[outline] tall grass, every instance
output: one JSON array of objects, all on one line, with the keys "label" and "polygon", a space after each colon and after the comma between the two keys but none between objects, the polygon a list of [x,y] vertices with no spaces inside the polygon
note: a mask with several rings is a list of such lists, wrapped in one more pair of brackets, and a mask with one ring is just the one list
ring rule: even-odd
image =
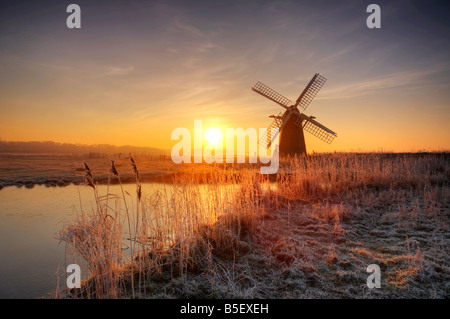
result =
[{"label": "tall grass", "polygon": [[[339,237],[344,231],[340,223],[351,215],[343,204],[350,200],[355,203],[380,200],[367,193],[367,189],[379,189],[394,190],[384,200],[388,201],[404,192],[420,189],[428,215],[438,214],[438,196],[450,197],[447,187],[450,171],[446,158],[438,155],[410,156],[389,156],[385,154],[327,154],[319,156],[296,157],[283,160],[275,184],[270,185],[268,176],[260,176],[258,170],[246,167],[241,169],[224,165],[200,165],[184,169],[190,173],[175,176],[172,189],[165,188],[149,195],[142,194],[137,163],[130,157],[130,165],[136,177],[136,195],[126,194],[120,182],[120,175],[112,161],[110,179],[118,179],[121,189],[120,195],[108,193],[100,195],[95,183],[95,179],[86,163],[86,184],[92,188],[96,205],[91,212],[82,211],[72,222],[64,226],[60,233],[60,239],[68,243],[74,256],[81,256],[86,263],[89,275],[81,290],[75,290],[67,296],[91,298],[148,297],[150,283],[165,276],[184,278],[190,273],[219,269],[215,263],[221,259],[233,260],[249,251],[249,243],[258,231],[258,221],[275,211],[288,207],[297,200],[309,203],[321,202],[326,204],[318,208],[308,207],[311,215],[334,223],[334,234]],[[417,210],[420,205],[416,203],[411,214],[400,206],[398,218],[407,215],[417,219]],[[329,263],[336,261],[336,246],[331,244],[328,251]],[[444,195],[435,189],[436,184],[444,187]]]},{"label": "tall grass", "polygon": [[81,256],[86,262],[91,278],[85,283],[79,296],[94,298],[115,298],[128,293],[134,297],[135,293],[141,296],[146,293],[146,283],[163,271],[169,271],[172,275],[183,276],[190,271],[198,271],[209,266],[214,254],[233,258],[245,244],[241,241],[253,231],[252,222],[257,216],[260,209],[261,182],[254,173],[244,170],[236,174],[230,174],[216,167],[208,172],[207,176],[194,174],[189,178],[179,178],[175,181],[172,191],[164,189],[142,199],[141,186],[135,161],[130,157],[131,164],[136,175],[136,196],[127,196],[120,182],[120,176],[112,161],[111,178],[118,178],[121,190],[121,195],[109,194],[100,195],[91,172],[86,164],[86,185],[92,187],[96,206],[91,213],[81,212],[72,223],[65,225],[60,234],[60,239],[70,244],[73,249],[72,253]]}]

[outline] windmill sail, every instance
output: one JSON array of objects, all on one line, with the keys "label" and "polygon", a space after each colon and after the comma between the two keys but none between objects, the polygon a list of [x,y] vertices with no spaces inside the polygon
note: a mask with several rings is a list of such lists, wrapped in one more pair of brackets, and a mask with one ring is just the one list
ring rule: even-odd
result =
[{"label": "windmill sail", "polygon": [[329,144],[332,142],[337,135],[336,133],[309,117],[303,114],[298,114],[298,119],[296,120],[296,124],[314,136]]},{"label": "windmill sail", "polygon": [[292,106],[292,101],[277,92],[260,82],[257,82],[253,88],[251,89],[254,91],[269,99],[283,107],[287,109],[288,109],[291,104]]},{"label": "windmill sail", "polygon": [[307,110],[306,109],[314,98],[326,81],[326,78],[322,76],[318,73],[317,72],[303,91],[297,100],[295,104],[295,107],[300,106],[303,110]]},{"label": "windmill sail", "polygon": [[[266,149],[268,149],[275,140],[278,135],[279,134],[289,118],[290,118],[292,112],[285,114],[285,112],[282,112],[278,114],[280,115],[274,117],[274,120],[261,137],[258,143]],[[272,132],[273,130],[277,130],[275,134],[272,137]]]}]

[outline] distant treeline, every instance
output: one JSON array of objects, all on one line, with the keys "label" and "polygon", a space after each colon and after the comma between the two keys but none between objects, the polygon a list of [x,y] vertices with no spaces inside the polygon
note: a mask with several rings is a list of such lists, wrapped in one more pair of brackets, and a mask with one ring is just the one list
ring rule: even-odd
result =
[{"label": "distant treeline", "polygon": [[45,141],[41,142],[37,141],[29,142],[7,141],[0,141],[0,153],[40,154],[55,154],[80,155],[90,155],[93,157],[100,157],[99,154],[126,154],[130,153],[135,154],[143,154],[150,155],[169,154],[169,151],[165,151],[161,149],[146,147],[140,147],[127,145],[121,146],[117,146],[106,144],[90,145],[63,143],[59,143],[51,141]]}]

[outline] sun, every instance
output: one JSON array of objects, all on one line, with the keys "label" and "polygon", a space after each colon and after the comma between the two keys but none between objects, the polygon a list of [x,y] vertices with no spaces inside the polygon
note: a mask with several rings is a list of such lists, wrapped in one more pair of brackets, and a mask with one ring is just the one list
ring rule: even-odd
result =
[{"label": "sun", "polygon": [[217,145],[219,142],[222,136],[222,134],[220,130],[216,128],[210,128],[205,131],[205,139],[213,146]]}]

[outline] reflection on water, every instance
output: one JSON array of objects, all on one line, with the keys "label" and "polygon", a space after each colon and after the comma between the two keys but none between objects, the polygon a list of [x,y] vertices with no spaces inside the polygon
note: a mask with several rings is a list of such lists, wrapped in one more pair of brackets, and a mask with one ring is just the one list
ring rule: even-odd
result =
[{"label": "reflection on water", "polygon": [[[62,228],[62,222],[72,220],[75,212],[79,210],[81,204],[85,212],[95,205],[92,189],[88,187],[71,185],[66,187],[53,187],[37,186],[31,189],[11,187],[3,188],[0,193],[0,298],[35,298],[44,297],[57,286],[57,278],[56,273],[58,265],[64,265],[65,247],[63,243],[59,245],[54,235]],[[151,194],[159,189],[164,189],[164,184],[142,184],[142,194]],[[136,186],[132,184],[124,185],[124,190],[134,197]],[[120,186],[111,185],[108,192],[121,195]],[[106,185],[98,186],[100,194],[106,194]],[[60,277],[60,285],[64,284],[65,278]],[[165,185],[167,191],[171,191],[171,186]]]}]

